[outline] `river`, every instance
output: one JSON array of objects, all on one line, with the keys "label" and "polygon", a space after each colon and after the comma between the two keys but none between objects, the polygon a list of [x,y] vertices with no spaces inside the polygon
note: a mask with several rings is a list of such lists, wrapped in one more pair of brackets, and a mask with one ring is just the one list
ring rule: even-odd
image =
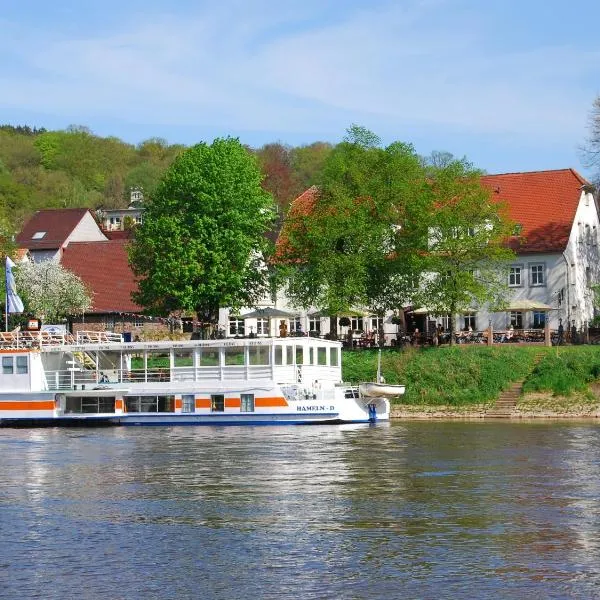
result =
[{"label": "river", "polygon": [[600,593],[600,426],[594,422],[511,423],[507,422],[398,422],[373,426],[219,427],[0,430],[0,598],[82,599],[193,598],[209,599],[540,598],[594,598]]}]

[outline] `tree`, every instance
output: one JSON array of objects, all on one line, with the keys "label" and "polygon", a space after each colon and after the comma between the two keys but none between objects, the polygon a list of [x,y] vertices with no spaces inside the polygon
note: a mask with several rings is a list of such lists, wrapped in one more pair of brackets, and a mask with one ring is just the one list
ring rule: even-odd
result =
[{"label": "tree", "polygon": [[508,218],[506,208],[497,202],[492,201],[490,191],[482,186],[480,179],[481,173],[473,168],[466,160],[448,159],[430,166],[427,170],[428,197],[431,203],[427,212],[428,248],[418,256],[419,262],[417,271],[421,273],[419,285],[413,296],[413,301],[429,310],[431,314],[451,314],[451,339],[453,343],[453,317],[460,311],[473,310],[478,305],[489,303],[496,306],[501,305],[507,292],[506,282],[508,264],[514,257],[514,252],[506,245],[515,227]]},{"label": "tree", "polygon": [[316,142],[311,144],[293,148],[290,151],[290,159],[294,177],[301,191],[305,190],[314,185],[319,184],[325,163],[333,148],[331,144],[324,142]]},{"label": "tree", "polygon": [[[410,145],[398,143],[382,148],[376,135],[361,127],[352,126],[345,140],[332,150],[325,164],[321,187],[313,189],[307,202],[297,204],[291,210],[278,247],[277,257],[287,274],[289,295],[296,304],[306,307],[315,306],[332,315],[348,311],[353,307],[364,306],[379,314],[401,301],[407,291],[402,282],[407,279],[412,265],[409,254],[418,247],[414,237],[420,221],[417,214],[425,181],[421,159]],[[336,331],[337,325],[334,320],[331,331]],[[410,214],[414,219],[406,221]]]},{"label": "tree", "polygon": [[195,311],[200,321],[209,324],[217,323],[219,307],[239,308],[244,305],[253,305],[266,289],[267,279],[263,261],[268,245],[264,235],[272,221],[274,210],[272,197],[261,188],[261,174],[255,159],[235,138],[217,139],[210,145],[201,143],[181,153],[165,174],[144,214],[143,224],[138,227],[129,250],[130,263],[138,280],[139,291],[135,295],[136,302],[157,314],[167,314],[175,310]]},{"label": "tree", "polygon": [[595,180],[596,184],[600,184],[600,95],[594,100],[589,117],[589,133],[587,141],[583,149],[583,155],[586,166],[596,170],[595,175]]},{"label": "tree", "polygon": [[28,262],[18,264],[14,269],[15,283],[19,294],[23,301],[26,311],[31,313],[48,322],[55,322],[64,317],[81,314],[89,310],[92,303],[91,292],[85,285],[78,276],[63,267],[57,262],[49,260],[39,263]]}]

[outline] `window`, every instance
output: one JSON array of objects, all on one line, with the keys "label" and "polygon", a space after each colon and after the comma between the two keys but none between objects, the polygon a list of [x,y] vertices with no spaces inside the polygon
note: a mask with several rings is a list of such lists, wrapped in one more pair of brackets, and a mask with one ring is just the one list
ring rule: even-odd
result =
[{"label": "window", "polygon": [[130,396],[125,398],[127,412],[173,412],[174,408],[174,396]]},{"label": "window", "polygon": [[289,320],[290,326],[290,333],[293,332],[300,332],[302,331],[301,318],[299,317],[294,317]]},{"label": "window", "polygon": [[46,231],[38,231],[32,236],[32,240],[38,240],[42,239],[46,235]]},{"label": "window", "polygon": [[241,336],[245,335],[245,320],[237,316],[229,317],[229,334],[232,335],[241,335]]},{"label": "window", "polygon": [[523,313],[520,311],[514,311],[510,312],[510,325],[515,329],[522,329],[523,327]]},{"label": "window", "polygon": [[473,331],[477,330],[476,329],[476,315],[475,311],[470,313],[466,313],[463,315],[464,319],[464,325],[463,329],[465,330],[469,330],[469,328]]},{"label": "window", "polygon": [[211,395],[211,412],[224,412],[224,395]]},{"label": "window", "polygon": [[248,348],[249,356],[249,365],[270,365],[270,348],[267,346],[251,346]]},{"label": "window", "polygon": [[330,365],[333,366],[338,366],[339,363],[338,358],[338,349],[336,348],[330,348]]},{"label": "window", "polygon": [[20,356],[16,357],[16,370],[17,374],[27,374],[28,372],[28,360],[27,356]]},{"label": "window", "polygon": [[440,321],[444,331],[450,331],[451,317],[449,314],[445,314],[440,317]]},{"label": "window", "polygon": [[295,346],[295,361],[297,365],[302,365],[304,362],[304,348],[301,346]]},{"label": "window", "polygon": [[14,372],[13,359],[12,355],[7,357],[2,357],[2,371],[4,375],[12,375]]},{"label": "window", "polygon": [[257,334],[260,335],[269,335],[269,319],[265,318],[258,318],[257,321]]},{"label": "window", "polygon": [[187,395],[183,394],[182,397],[182,412],[187,413],[195,412],[195,395]]},{"label": "window", "polygon": [[351,329],[355,331],[361,331],[364,329],[363,318],[362,316],[356,316],[351,318]]},{"label": "window", "polygon": [[586,244],[589,245],[591,244],[591,229],[589,224],[586,224],[585,227],[585,236]]},{"label": "window", "polygon": [[275,349],[275,365],[283,365],[283,350],[282,346],[275,346],[274,351]]},{"label": "window", "polygon": [[509,279],[509,286],[514,287],[522,286],[522,266],[518,265],[510,266]]},{"label": "window", "polygon": [[137,315],[133,317],[132,326],[138,328],[143,327],[144,325],[144,320],[142,316]]},{"label": "window", "polygon": [[533,311],[533,317],[532,328],[536,328],[541,329],[545,327],[546,321],[546,311]]},{"label": "window", "polygon": [[586,272],[586,284],[587,286],[591,286],[592,280],[591,271],[591,267],[587,266],[586,269],[585,274]]},{"label": "window", "polygon": [[241,394],[240,398],[241,398],[240,412],[254,412],[255,403],[254,400],[254,394]]},{"label": "window", "polygon": [[373,316],[370,316],[370,326],[371,330],[376,331],[383,327],[384,318],[380,316],[375,315],[371,315]]},{"label": "window", "polygon": [[244,347],[237,347],[239,346],[229,347],[230,346],[224,348],[224,364],[227,366],[243,366],[245,362],[244,352],[245,353]]},{"label": "window", "polygon": [[327,348],[323,347],[319,347],[317,350],[317,364],[322,366],[327,365]]},{"label": "window", "polygon": [[593,226],[592,233],[592,245],[597,245],[597,227],[595,226]]},{"label": "window", "polygon": [[530,286],[545,286],[545,268],[544,264],[531,264],[529,268],[530,270]]},{"label": "window", "polygon": [[314,317],[309,317],[309,331],[312,332],[316,332],[320,333],[321,331],[321,321],[320,317],[316,317],[312,316]]}]

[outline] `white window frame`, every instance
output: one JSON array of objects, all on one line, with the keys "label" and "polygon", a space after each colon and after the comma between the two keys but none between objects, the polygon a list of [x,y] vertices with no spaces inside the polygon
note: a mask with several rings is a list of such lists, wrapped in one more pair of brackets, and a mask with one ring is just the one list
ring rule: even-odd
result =
[{"label": "white window frame", "polygon": [[370,315],[369,318],[370,325],[370,329],[373,331],[377,331],[381,328],[383,328],[384,321],[384,317],[382,316],[374,315]]},{"label": "white window frame", "polygon": [[229,317],[228,322],[228,327],[229,335],[235,336],[236,335],[245,335],[245,320],[239,316],[235,315]]},{"label": "white window frame", "polygon": [[309,316],[309,332],[314,332],[312,331],[319,333],[321,332],[321,318],[319,317],[313,316]]},{"label": "white window frame", "polygon": [[472,331],[476,331],[476,312],[468,312],[463,314],[463,322],[464,326],[463,328],[466,332],[470,326]]},{"label": "white window frame", "polygon": [[[521,264],[515,264],[510,266],[509,276],[508,283],[509,287],[523,287],[523,276],[524,266]],[[512,284],[511,280],[514,276],[514,281]],[[517,280],[517,275],[518,277],[518,283]]]},{"label": "white window frame", "polygon": [[269,324],[269,318],[260,317],[256,319],[256,331],[257,335],[268,336],[270,335]]},{"label": "white window frame", "polygon": [[515,329],[523,329],[523,311],[511,311],[509,314],[509,324]]},{"label": "white window frame", "polygon": [[351,329],[354,331],[364,331],[364,318],[361,316],[352,316],[351,319]]},{"label": "white window frame", "polygon": [[[528,267],[529,271],[529,283],[531,287],[546,287],[546,268],[545,263],[529,263]],[[541,267],[541,283],[539,280],[540,273],[536,270]]]}]

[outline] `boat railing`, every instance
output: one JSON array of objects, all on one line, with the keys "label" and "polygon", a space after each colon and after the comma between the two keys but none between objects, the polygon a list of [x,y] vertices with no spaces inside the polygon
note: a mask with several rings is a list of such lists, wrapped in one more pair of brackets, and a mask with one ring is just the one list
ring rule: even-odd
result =
[{"label": "boat railing", "polygon": [[76,337],[76,344],[103,343],[123,343],[123,338],[122,334],[105,331],[78,331]]},{"label": "boat railing", "polygon": [[0,332],[0,348],[7,349],[36,348],[65,345],[75,343],[75,339],[70,333],[64,332],[36,331],[15,331],[13,332]]}]

